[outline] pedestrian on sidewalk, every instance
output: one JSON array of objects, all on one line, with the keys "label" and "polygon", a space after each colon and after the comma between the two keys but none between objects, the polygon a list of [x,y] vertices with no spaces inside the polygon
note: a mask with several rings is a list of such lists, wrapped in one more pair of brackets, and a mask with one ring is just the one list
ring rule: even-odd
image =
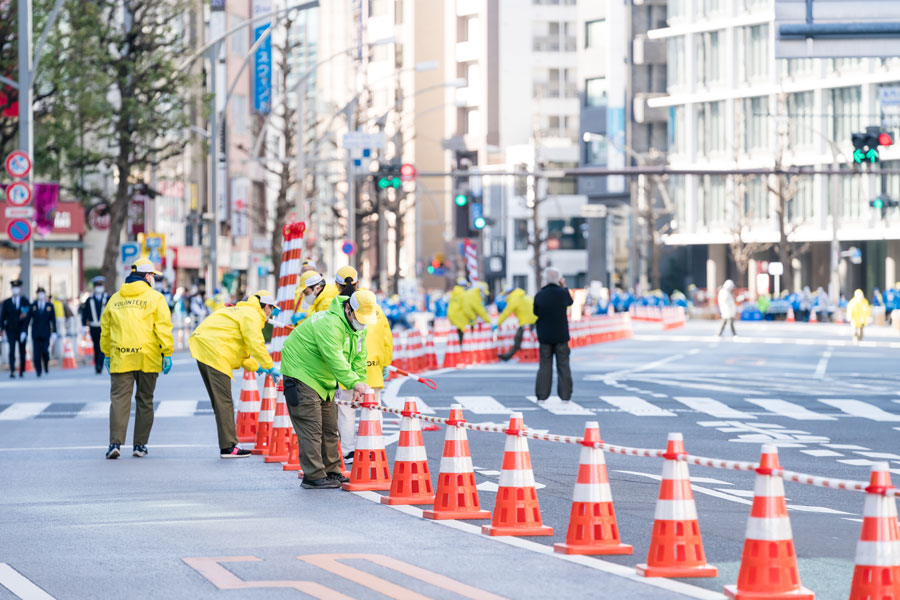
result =
[{"label": "pedestrian on sidewalk", "polygon": [[734,325],[734,320],[737,313],[737,305],[732,293],[735,286],[734,282],[730,279],[725,281],[718,294],[718,306],[722,320],[721,326],[717,336],[721,337],[723,335],[726,325],[729,325],[733,336],[737,336]]},{"label": "pedestrian on sidewalk", "polygon": [[327,311],[316,313],[296,326],[284,343],[282,351],[282,367],[285,375],[284,392],[294,430],[299,441],[299,461],[304,474],[301,486],[308,489],[339,488],[347,479],[341,474],[339,444],[338,413],[334,397],[339,384],[352,392],[352,402],[360,402],[368,388],[366,384],[366,327],[377,323],[375,294],[367,290],[359,290],[349,297],[337,296]]},{"label": "pedestrian on sidewalk", "polygon": [[497,327],[501,326],[508,317],[515,315],[518,322],[518,326],[511,349],[505,353],[497,355],[503,361],[509,361],[520,348],[526,326],[530,329],[537,319],[534,313],[534,299],[526,294],[521,288],[516,288],[510,285],[504,291],[506,306],[498,318]]},{"label": "pedestrian on sidewalk", "polygon": [[133,435],[133,456],[142,457],[148,455],[147,445],[154,418],[153,398],[159,371],[167,375],[172,366],[173,344],[171,314],[163,296],[152,288],[155,277],[161,277],[150,260],[143,258],[134,263],[131,272],[120,289],[110,298],[100,318],[101,328],[100,348],[105,356],[103,365],[111,377],[110,406],[110,444],[106,454],[107,459],[117,459],[120,454],[120,445],[124,443],[130,414],[132,394],[135,388],[135,421]]},{"label": "pedestrian on sidewalk", "polygon": [[101,373],[106,357],[102,351],[100,342],[101,336],[101,319],[109,300],[109,296],[105,291],[105,277],[97,276],[92,279],[93,295],[88,298],[81,309],[81,317],[83,333],[89,333],[93,343],[93,350],[94,364],[96,375]]},{"label": "pedestrian on sidewalk", "polygon": [[191,335],[188,342],[191,355],[196,361],[214,412],[221,458],[241,458],[249,456],[251,452],[238,447],[232,392],[233,370],[242,367],[248,371],[269,374],[277,381],[281,376],[266,348],[262,331],[269,317],[278,314],[275,297],[268,290],[260,290],[246,300],[239,302],[234,306],[221,308],[205,318]]},{"label": "pedestrian on sidewalk", "polygon": [[33,359],[37,377],[41,377],[43,373],[49,374],[50,345],[55,342],[57,335],[55,310],[52,304],[48,301],[46,292],[43,287],[38,287],[36,291],[36,301],[30,306],[28,320],[30,325],[33,348]]},{"label": "pedestrian on sidewalk", "polygon": [[853,327],[853,338],[855,342],[862,341],[864,328],[867,323],[871,311],[870,306],[862,290],[858,289],[854,291],[854,296],[847,305],[847,316]]},{"label": "pedestrian on sidewalk", "polygon": [[539,401],[546,400],[550,395],[552,384],[554,356],[556,361],[557,379],[557,394],[562,401],[570,401],[574,389],[570,367],[570,358],[568,316],[568,309],[573,303],[572,297],[565,285],[565,280],[558,269],[550,267],[544,270],[544,286],[535,297],[533,303],[539,346],[539,366],[535,387],[535,395]]},{"label": "pedestrian on sidewalk", "polygon": [[26,347],[29,305],[28,298],[21,294],[22,280],[16,279],[11,282],[11,297],[5,300],[0,311],[0,328],[3,332],[9,345],[9,365],[11,378],[15,377],[16,350],[19,354],[19,378],[24,377],[26,357]]}]

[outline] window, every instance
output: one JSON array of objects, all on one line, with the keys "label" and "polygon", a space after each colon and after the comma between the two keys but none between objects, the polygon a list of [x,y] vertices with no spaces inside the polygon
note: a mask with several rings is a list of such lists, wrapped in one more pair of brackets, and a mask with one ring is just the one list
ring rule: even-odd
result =
[{"label": "window", "polygon": [[247,96],[240,94],[234,94],[231,99],[231,110],[232,120],[231,127],[233,132],[239,134],[247,133],[248,111],[249,113]]},{"label": "window", "polygon": [[722,79],[722,72],[720,59],[722,54],[719,45],[719,31],[699,33],[696,37],[696,43],[698,74],[698,84],[705,85],[719,83]]},{"label": "window", "polygon": [[764,150],[770,148],[770,121],[768,112],[768,97],[762,97],[748,98],[743,101],[744,107],[744,121],[745,125],[744,144],[744,151]]},{"label": "window", "polygon": [[548,179],[547,191],[548,195],[572,195],[577,193],[577,178],[573,177],[567,178],[552,178]]},{"label": "window", "polygon": [[678,19],[686,16],[687,10],[687,0],[668,0],[667,5],[667,17],[669,20]]},{"label": "window", "polygon": [[513,283],[514,287],[520,288],[524,290],[528,289],[528,275],[513,275]]},{"label": "window", "polygon": [[797,148],[807,148],[814,145],[814,127],[813,123],[814,93],[809,91],[789,95],[787,105],[788,109],[790,145]]},{"label": "window", "polygon": [[607,106],[607,83],[605,77],[585,79],[585,106],[592,107]]},{"label": "window", "polygon": [[767,187],[764,178],[756,176],[752,178],[749,182],[745,184],[745,197],[744,202],[745,220],[751,222],[763,222],[768,219],[769,211],[769,204]]},{"label": "window", "polygon": [[547,247],[554,246],[560,250],[581,250],[586,249],[587,245],[586,234],[587,236],[587,223],[585,218],[581,217],[576,217],[567,220],[563,219],[551,219],[547,221],[548,240],[557,240],[556,243],[549,242]]},{"label": "window", "polygon": [[685,39],[683,36],[669,38],[668,45],[667,80],[672,87],[677,87],[685,84],[686,74],[685,51]]},{"label": "window", "polygon": [[744,8],[746,11],[750,12],[761,9],[769,8],[770,4],[770,0],[743,0]]},{"label": "window", "polygon": [[584,152],[584,161],[585,165],[598,166],[604,166],[608,163],[607,141],[599,136],[594,136],[588,142],[583,142]]},{"label": "window", "polygon": [[790,221],[802,222],[813,217],[814,202],[813,195],[813,181],[811,177],[801,177],[797,179],[797,192],[791,201],[787,203],[788,211],[788,217]]},{"label": "window", "polygon": [[703,0],[703,12],[705,16],[713,16],[721,14],[723,10],[723,0]]},{"label": "window", "polygon": [[[231,52],[243,56],[247,55],[248,49],[248,41],[250,34],[249,29],[245,27],[231,35]],[[229,15],[231,29],[241,26],[246,20],[242,18],[234,15]]]},{"label": "window", "polygon": [[763,24],[741,28],[742,47],[743,51],[741,65],[743,82],[748,83],[760,82],[768,77],[768,67],[770,54],[769,49],[769,24]]},{"label": "window", "polygon": [[809,77],[815,74],[815,60],[808,58],[791,58],[781,60],[785,74],[789,77],[796,79],[805,77]]},{"label": "window", "polygon": [[597,48],[602,46],[606,39],[606,23],[605,19],[595,20],[585,22],[585,48]]},{"label": "window", "polygon": [[829,112],[831,116],[831,139],[840,142],[850,140],[852,132],[862,131],[861,116],[861,86],[838,88],[830,90],[830,101]]},{"label": "window", "polygon": [[514,219],[514,241],[513,250],[527,250],[528,246],[529,228],[527,219]]},{"label": "window", "polygon": [[670,107],[669,112],[669,120],[668,124],[669,132],[669,146],[674,154],[683,154],[687,153],[687,149],[685,132],[687,131],[686,114],[685,105]]},{"label": "window", "polygon": [[707,154],[724,151],[725,147],[724,117],[723,102],[702,103],[698,105],[697,121],[698,141],[698,149],[700,153]]},{"label": "window", "polygon": [[702,208],[704,215],[703,222],[707,225],[719,224],[727,221],[725,184],[724,177],[720,176],[714,176],[704,175],[701,188],[702,198]]}]

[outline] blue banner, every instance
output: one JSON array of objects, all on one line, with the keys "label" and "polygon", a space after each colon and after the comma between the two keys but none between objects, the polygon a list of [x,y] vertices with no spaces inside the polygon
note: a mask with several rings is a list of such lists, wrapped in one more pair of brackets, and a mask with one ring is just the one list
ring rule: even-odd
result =
[{"label": "blue banner", "polygon": [[[253,107],[256,112],[264,115],[269,113],[271,109],[272,81],[272,64],[271,35],[257,48],[254,57],[254,81],[253,90],[254,100]],[[270,26],[269,22],[254,28],[254,44],[263,35]]]}]

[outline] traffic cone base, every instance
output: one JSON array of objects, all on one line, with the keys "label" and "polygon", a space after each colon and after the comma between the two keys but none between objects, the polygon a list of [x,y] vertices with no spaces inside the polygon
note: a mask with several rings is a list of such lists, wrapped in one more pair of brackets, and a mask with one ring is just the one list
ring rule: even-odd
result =
[{"label": "traffic cone base", "polygon": [[700,565],[668,566],[651,566],[645,562],[636,566],[638,574],[647,577],[674,577],[679,578],[718,577],[717,567],[706,564],[698,523],[696,519],[687,522],[679,521],[656,520],[654,524],[652,539],[663,541],[650,551],[656,550],[655,562],[700,562]]},{"label": "traffic cone base", "polygon": [[275,414],[269,446],[269,452],[265,459],[265,463],[278,463],[287,462],[290,457],[290,440],[293,429],[283,391],[283,382],[279,380],[277,391],[277,401]]},{"label": "traffic cone base", "polygon": [[[362,450],[357,448],[354,453],[354,460],[350,472],[351,482],[341,484],[344,491],[389,491],[391,487],[390,473],[385,450]],[[368,483],[354,483],[353,480],[360,480],[365,479]]]},{"label": "traffic cone base", "polygon": [[[423,517],[427,519],[438,520],[459,519],[468,520],[491,519],[491,512],[480,508],[474,475],[474,471],[469,473],[441,473],[438,478],[438,483],[433,510],[423,511]],[[455,507],[475,507],[460,510]]]},{"label": "traffic cone base", "polygon": [[432,504],[435,500],[422,433],[419,422],[416,401],[405,401],[402,414],[400,437],[395,459],[392,483],[389,496],[381,498],[381,503],[389,505],[410,504]]},{"label": "traffic cone base", "polygon": [[264,384],[257,426],[257,434],[255,446],[251,451],[251,454],[265,456],[269,455],[269,444],[273,426],[277,397],[277,393],[274,381],[270,375],[266,375]]},{"label": "traffic cone base", "polygon": [[295,432],[291,431],[290,438],[289,457],[287,463],[283,465],[283,471],[287,471],[291,472],[296,471],[302,471],[299,461],[299,442]]},{"label": "traffic cone base", "polygon": [[253,372],[245,370],[243,378],[242,387],[238,404],[238,411],[236,419],[236,431],[239,442],[244,443],[255,442],[257,438],[257,433],[259,414],[261,404],[256,377]]},{"label": "traffic cone base", "polygon": [[[746,560],[757,563],[764,557],[767,567],[748,568],[745,576],[736,584],[726,585],[724,589],[726,596],[735,600],[758,600],[769,599],[814,600],[815,596],[813,592],[801,586],[798,572],[793,540],[762,541],[756,540],[747,540],[742,555],[742,563]],[[800,588],[795,590],[779,593],[764,590],[770,585],[783,585]],[[759,591],[753,591],[753,587],[763,588]]]},{"label": "traffic cone base", "polygon": [[594,540],[590,545],[580,544],[572,544],[568,542],[554,544],[554,549],[557,553],[581,555],[614,555],[633,554],[633,546],[616,541],[619,537],[617,524],[612,503],[575,502],[572,507],[570,517],[570,528],[576,527],[574,534],[577,539],[590,539]]},{"label": "traffic cone base", "polygon": [[900,600],[900,529],[898,525],[896,499],[883,493],[894,488],[890,478],[889,463],[881,462],[871,465],[870,486],[866,489],[867,495],[865,500],[860,538],[856,550],[855,565],[849,600]]}]

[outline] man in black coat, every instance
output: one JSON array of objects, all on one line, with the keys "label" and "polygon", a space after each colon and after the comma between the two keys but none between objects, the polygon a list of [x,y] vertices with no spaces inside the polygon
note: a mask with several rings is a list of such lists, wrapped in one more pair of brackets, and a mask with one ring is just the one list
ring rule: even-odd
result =
[{"label": "man in black coat", "polygon": [[53,305],[47,298],[45,288],[39,287],[36,293],[36,301],[31,304],[28,318],[31,326],[31,332],[33,347],[34,363],[38,378],[45,372],[49,374],[49,349],[51,342],[57,336],[55,311]]},{"label": "man in black coat", "polygon": [[567,310],[573,303],[571,295],[565,286],[565,281],[558,269],[546,268],[544,275],[545,285],[534,298],[534,313],[537,318],[536,326],[539,345],[539,367],[536,380],[535,393],[538,400],[545,400],[549,397],[552,385],[553,359],[555,355],[558,380],[557,391],[559,398],[564,401],[570,401],[573,389],[573,383],[570,368],[569,328]]},{"label": "man in black coat", "polygon": [[109,299],[104,287],[105,281],[104,276],[97,276],[92,279],[93,293],[85,302],[82,307],[81,314],[82,325],[85,330],[89,329],[93,344],[93,350],[95,373],[101,374],[105,357],[100,348],[101,327],[99,321]]},{"label": "man in black coat", "polygon": [[16,352],[18,348],[19,358],[19,378],[24,376],[26,357],[26,346],[29,302],[27,297],[21,295],[21,280],[15,280],[11,282],[12,296],[4,301],[0,313],[0,326],[9,344],[9,355],[10,377],[14,377],[15,373]]}]

